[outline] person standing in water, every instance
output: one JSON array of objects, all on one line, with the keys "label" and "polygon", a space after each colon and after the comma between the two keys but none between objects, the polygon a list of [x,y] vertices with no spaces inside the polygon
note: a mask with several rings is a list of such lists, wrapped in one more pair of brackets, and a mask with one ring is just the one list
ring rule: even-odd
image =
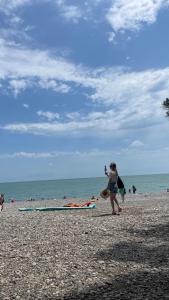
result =
[{"label": "person standing in water", "polygon": [[134,185],[132,186],[133,194],[137,193],[136,192],[136,187]]},{"label": "person standing in water", "polygon": [[118,189],[117,182],[118,178],[118,174],[117,170],[116,165],[113,161],[110,165],[110,171],[108,174],[107,169],[105,165],[105,175],[107,175],[109,179],[108,184],[108,188],[110,192],[110,200],[112,208],[112,214],[115,215],[116,215],[115,207],[115,203],[117,205],[118,213],[118,214],[123,210],[120,207],[117,199],[116,196]]}]

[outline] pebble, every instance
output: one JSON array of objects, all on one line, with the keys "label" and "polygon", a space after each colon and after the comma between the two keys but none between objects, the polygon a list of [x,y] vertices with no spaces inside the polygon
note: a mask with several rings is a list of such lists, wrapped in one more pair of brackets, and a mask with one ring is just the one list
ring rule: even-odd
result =
[{"label": "pebble", "polygon": [[[127,198],[124,204],[124,209],[118,219],[108,215],[111,210],[109,200],[97,200],[97,209],[87,211],[42,213],[38,212],[21,213],[16,209],[20,206],[42,206],[41,202],[18,203],[14,206],[7,203],[1,216],[0,246],[1,250],[0,259],[0,300],[67,300],[79,299],[91,300],[106,299],[143,300],[169,299],[169,227],[168,222],[169,201],[164,194],[137,195],[137,200]],[[44,201],[43,205],[56,206],[56,201]],[[57,201],[57,205],[62,205],[65,200]]]}]

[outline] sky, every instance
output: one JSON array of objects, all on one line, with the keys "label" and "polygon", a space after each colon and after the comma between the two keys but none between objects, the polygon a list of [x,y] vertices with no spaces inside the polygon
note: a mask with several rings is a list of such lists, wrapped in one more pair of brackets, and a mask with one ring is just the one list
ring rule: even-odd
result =
[{"label": "sky", "polygon": [[110,162],[116,161],[120,175],[164,173],[169,173],[168,165],[169,157],[169,121],[161,104],[169,94],[169,37],[168,33],[169,23],[169,0],[163,0],[18,0],[0,0],[0,155],[0,182],[34,180],[104,176],[104,165],[109,166]]}]

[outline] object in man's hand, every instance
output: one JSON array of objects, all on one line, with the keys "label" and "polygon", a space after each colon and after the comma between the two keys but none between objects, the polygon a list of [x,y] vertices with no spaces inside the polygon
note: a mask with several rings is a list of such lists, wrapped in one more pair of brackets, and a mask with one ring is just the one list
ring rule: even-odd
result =
[{"label": "object in man's hand", "polygon": [[103,199],[107,199],[110,195],[110,191],[107,189],[103,189],[105,190],[101,191],[100,195]]}]

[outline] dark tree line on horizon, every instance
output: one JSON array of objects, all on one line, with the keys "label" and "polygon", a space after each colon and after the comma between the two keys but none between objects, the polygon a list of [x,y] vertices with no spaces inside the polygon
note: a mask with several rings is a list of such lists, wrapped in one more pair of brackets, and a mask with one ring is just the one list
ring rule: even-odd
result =
[{"label": "dark tree line on horizon", "polygon": [[169,118],[169,98],[165,98],[167,99],[164,101],[163,100],[163,105],[164,109],[168,110],[166,112],[166,114]]}]

